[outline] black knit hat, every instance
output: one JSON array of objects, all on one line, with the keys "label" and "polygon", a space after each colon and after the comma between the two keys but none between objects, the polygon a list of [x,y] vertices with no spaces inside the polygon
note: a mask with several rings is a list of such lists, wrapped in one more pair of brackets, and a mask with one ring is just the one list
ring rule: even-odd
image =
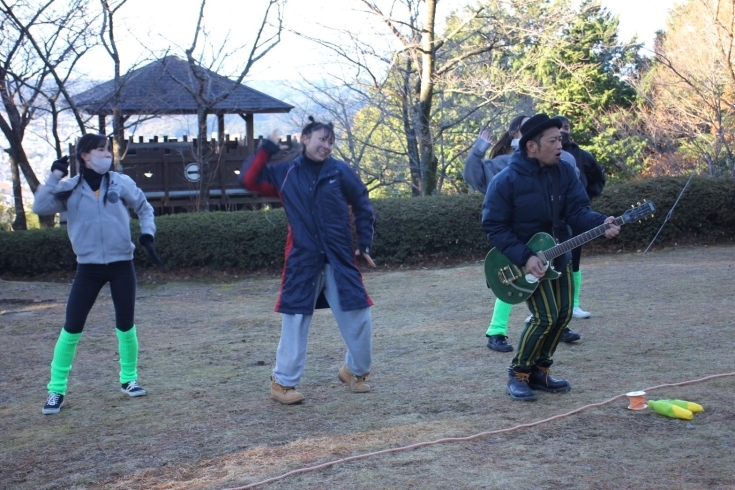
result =
[{"label": "black knit hat", "polygon": [[550,119],[547,114],[541,113],[535,115],[522,124],[520,129],[522,136],[519,142],[519,148],[524,149],[527,142],[550,127],[562,128],[562,121],[555,117]]}]

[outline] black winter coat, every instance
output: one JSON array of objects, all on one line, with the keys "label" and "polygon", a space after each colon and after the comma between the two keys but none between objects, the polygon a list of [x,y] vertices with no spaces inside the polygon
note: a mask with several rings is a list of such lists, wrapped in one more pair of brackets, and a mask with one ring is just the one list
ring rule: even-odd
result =
[{"label": "black winter coat", "polygon": [[602,193],[606,179],[604,170],[597,162],[593,155],[579,147],[575,142],[571,142],[562,148],[573,155],[576,161],[576,164],[579,170],[579,177],[588,196],[591,199],[598,196]]},{"label": "black winter coat", "polygon": [[[589,199],[572,166],[561,164],[541,167],[536,159],[531,159],[517,151],[512,154],[509,166],[494,177],[489,186],[483,205],[482,226],[491,244],[507,257],[515,266],[524,266],[533,253],[525,244],[537,233],[543,232],[554,235],[559,242],[572,238],[567,229],[568,224],[576,234],[587,231],[603,223],[607,216],[590,210]],[[553,225],[552,200],[553,194],[551,172],[559,172],[559,228],[554,234]],[[557,271],[561,271],[570,260],[569,253],[556,259],[554,266]]]}]

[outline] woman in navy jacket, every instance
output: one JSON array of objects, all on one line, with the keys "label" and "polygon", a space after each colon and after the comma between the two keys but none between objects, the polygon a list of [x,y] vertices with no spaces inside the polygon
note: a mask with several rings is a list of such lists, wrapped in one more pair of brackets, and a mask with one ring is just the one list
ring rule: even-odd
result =
[{"label": "woman in navy jacket", "polygon": [[[301,141],[304,146],[302,154],[291,162],[266,165],[269,158],[279,150],[277,133],[272,134],[259,149],[243,176],[242,184],[253,192],[280,197],[289,223],[280,295],[275,310],[283,314],[282,331],[272,377],[271,396],[284,404],[298,403],[305,397],[294,388],[300,380],[305,366],[308,330],[315,307],[327,306],[331,308],[347,347],[344,365],[337,376],[355,392],[368,392],[370,387],[364,382],[371,368],[372,352],[371,301],[366,291],[355,257],[361,254],[371,267],[375,266],[369,254],[374,232],[374,212],[365,186],[350,166],[330,156],[335,136],[332,124],[316,122],[311,118],[311,122],[302,130]],[[351,209],[357,234],[357,251],[353,245]]]}]

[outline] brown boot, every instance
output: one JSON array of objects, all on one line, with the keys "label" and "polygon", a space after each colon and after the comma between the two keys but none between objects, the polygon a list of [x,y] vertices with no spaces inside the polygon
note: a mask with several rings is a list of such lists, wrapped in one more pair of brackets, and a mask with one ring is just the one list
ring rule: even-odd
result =
[{"label": "brown boot", "polygon": [[339,380],[348,385],[353,393],[366,393],[370,391],[370,386],[364,382],[369,374],[369,372],[361,376],[356,376],[350,372],[346,365],[343,365],[338,374]]},{"label": "brown boot", "polygon": [[278,384],[273,376],[271,376],[271,397],[283,404],[295,404],[300,402],[305,399],[303,394],[295,390],[295,387],[286,387]]}]

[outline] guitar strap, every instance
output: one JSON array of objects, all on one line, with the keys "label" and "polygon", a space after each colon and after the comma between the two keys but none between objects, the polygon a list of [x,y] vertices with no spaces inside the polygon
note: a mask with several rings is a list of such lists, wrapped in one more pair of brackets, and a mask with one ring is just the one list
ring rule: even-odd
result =
[{"label": "guitar strap", "polygon": [[556,234],[557,230],[561,230],[559,203],[560,198],[559,169],[557,164],[550,169],[550,174],[552,182],[552,203],[553,225],[553,231],[552,233],[555,240],[558,244],[559,240]]}]

